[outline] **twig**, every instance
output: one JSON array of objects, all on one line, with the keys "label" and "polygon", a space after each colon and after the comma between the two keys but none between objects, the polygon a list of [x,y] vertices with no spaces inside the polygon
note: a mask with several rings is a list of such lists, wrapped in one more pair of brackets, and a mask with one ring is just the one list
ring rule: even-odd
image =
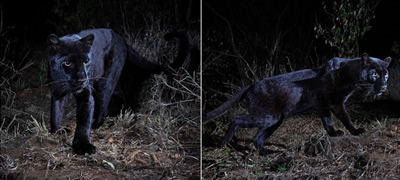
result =
[{"label": "twig", "polygon": [[247,62],[244,58],[239,52],[236,47],[234,39],[234,34],[233,36],[232,28],[229,21],[224,17],[217,12],[206,2],[205,1],[206,6],[217,16],[226,22],[228,26],[228,30],[229,30],[231,36],[232,48],[234,52],[237,56],[241,60],[245,63],[249,70],[250,71],[252,72],[253,76],[254,77],[255,77],[255,73]]}]

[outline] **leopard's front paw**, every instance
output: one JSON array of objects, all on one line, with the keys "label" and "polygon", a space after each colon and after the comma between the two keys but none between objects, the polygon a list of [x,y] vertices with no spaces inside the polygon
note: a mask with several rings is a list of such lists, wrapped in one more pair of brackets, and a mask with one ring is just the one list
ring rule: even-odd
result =
[{"label": "leopard's front paw", "polygon": [[227,143],[225,140],[221,142],[218,144],[219,149],[220,148],[225,148],[227,146],[228,142]]},{"label": "leopard's front paw", "polygon": [[367,131],[363,128],[359,128],[357,129],[353,130],[355,131],[349,132],[353,135],[357,135],[355,136],[362,134],[366,132]]},{"label": "leopard's front paw", "polygon": [[337,131],[329,132],[328,131],[328,135],[332,137],[337,137],[345,135],[343,134],[345,133],[341,130],[335,130]]},{"label": "leopard's front paw", "polygon": [[89,154],[93,154],[97,151],[96,150],[95,146],[87,142],[84,142],[80,143],[76,143],[72,145],[73,151],[77,154],[81,155],[85,155],[86,153]]},{"label": "leopard's front paw", "polygon": [[275,153],[279,153],[282,151],[270,150],[262,149],[259,151],[259,155],[262,156],[264,156]]}]

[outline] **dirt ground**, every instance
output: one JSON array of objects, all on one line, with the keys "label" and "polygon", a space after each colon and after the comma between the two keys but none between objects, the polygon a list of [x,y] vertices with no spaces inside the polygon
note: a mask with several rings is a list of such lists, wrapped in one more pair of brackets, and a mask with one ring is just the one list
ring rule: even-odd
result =
[{"label": "dirt ground", "polygon": [[[54,134],[49,133],[50,127],[50,92],[48,88],[40,86],[36,88],[27,88],[15,93],[11,108],[3,106],[1,110],[0,137],[0,178],[9,180],[16,179],[200,179],[200,137],[192,134],[200,134],[199,122],[193,121],[182,121],[172,117],[148,114],[130,111],[126,111],[117,117],[108,118],[103,126],[99,129],[92,131],[91,142],[96,146],[97,154],[81,156],[74,154],[71,147],[75,126],[75,118],[74,101],[71,102],[66,111],[62,129]],[[4,104],[10,105],[10,102]]]},{"label": "dirt ground", "polygon": [[[225,148],[218,148],[217,144],[222,141],[227,125],[221,122],[211,122],[212,132],[203,132],[203,148],[202,171],[203,179],[394,179],[400,179],[400,117],[377,117],[354,122],[358,126],[366,127],[367,132],[359,136],[352,136],[346,131],[343,137],[329,137],[323,129],[317,114],[307,114],[293,117],[285,120],[281,126],[267,141],[265,148],[278,152],[264,156],[259,156],[251,141],[257,129],[243,129],[236,133],[236,138]],[[342,130],[346,130],[336,118],[334,125]],[[353,112],[351,116],[360,117]]]}]

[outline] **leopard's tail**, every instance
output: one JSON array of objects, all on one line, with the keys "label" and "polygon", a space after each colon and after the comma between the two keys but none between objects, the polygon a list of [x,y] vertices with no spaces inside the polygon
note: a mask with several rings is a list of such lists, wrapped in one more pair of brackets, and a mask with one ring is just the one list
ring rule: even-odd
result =
[{"label": "leopard's tail", "polygon": [[165,33],[164,38],[165,40],[170,41],[175,38],[179,40],[179,50],[178,55],[174,61],[169,66],[175,69],[178,68],[182,66],[189,53],[190,44],[191,44],[190,40],[186,32],[171,32],[166,34]]},{"label": "leopard's tail", "polygon": [[[185,60],[190,53],[191,52],[190,50],[192,46],[192,44],[188,35],[184,32],[169,32],[171,33],[167,33],[164,37],[167,41],[169,41],[173,39],[178,39],[179,41],[179,50],[178,55],[173,62],[169,64],[169,66],[175,69],[178,68],[184,64]],[[128,58],[129,62],[133,64],[134,66],[140,68],[138,69],[144,71],[148,74],[156,74],[167,70],[168,69],[167,65],[163,64],[160,65],[156,63],[149,61],[142,56],[129,45],[127,43],[128,54]],[[162,62],[162,59],[158,60]]]},{"label": "leopard's tail", "polygon": [[223,115],[233,106],[241,100],[243,99],[243,97],[251,86],[249,86],[247,87],[242,89],[236,94],[231,98],[215,109],[209,112],[205,115],[203,115],[202,123],[203,121],[203,123],[214,119],[219,117]]},{"label": "leopard's tail", "polygon": [[187,72],[191,73],[197,71],[200,65],[200,50],[198,46],[194,43],[192,39],[187,32],[169,32],[171,33],[167,33],[164,37],[165,40],[170,41],[174,39],[178,39],[179,41],[179,50],[178,54],[176,58],[169,66],[175,69],[182,67],[187,70]]}]

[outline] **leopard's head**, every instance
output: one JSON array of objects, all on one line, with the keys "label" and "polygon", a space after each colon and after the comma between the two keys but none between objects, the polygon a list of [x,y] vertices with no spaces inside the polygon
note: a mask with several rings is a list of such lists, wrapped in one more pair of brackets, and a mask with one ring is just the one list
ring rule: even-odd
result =
[{"label": "leopard's head", "polygon": [[391,61],[391,57],[388,57],[383,60],[376,58],[370,57],[365,53],[361,55],[362,69],[360,76],[360,81],[365,84],[369,84],[373,93],[378,96],[385,92],[387,88],[387,81],[389,77],[389,72],[387,69]]},{"label": "leopard's head", "polygon": [[49,60],[48,65],[49,79],[53,95],[57,98],[64,96],[69,93],[80,93],[81,91],[89,86],[89,76],[91,65],[91,58],[90,49],[94,40],[94,35],[92,34],[86,36],[82,38],[77,35],[64,36],[60,38],[53,34],[48,37],[49,48],[48,46]]}]

